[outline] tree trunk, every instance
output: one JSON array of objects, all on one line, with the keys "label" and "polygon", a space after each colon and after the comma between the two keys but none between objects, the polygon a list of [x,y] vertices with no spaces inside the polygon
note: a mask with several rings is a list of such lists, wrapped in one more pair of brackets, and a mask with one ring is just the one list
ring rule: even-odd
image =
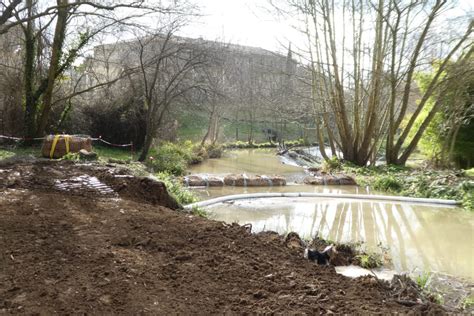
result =
[{"label": "tree trunk", "polygon": [[214,145],[215,145],[218,140],[219,134],[219,124],[220,118],[218,114],[216,114],[214,126],[214,136],[213,136],[211,144]]},{"label": "tree trunk", "polygon": [[329,158],[326,153],[325,149],[324,138],[322,134],[322,129],[321,131],[320,123],[318,118],[316,118],[315,123],[316,123],[317,135],[319,147],[320,152],[325,161],[326,160],[329,160]]},{"label": "tree trunk", "polygon": [[[34,138],[36,131],[36,123],[37,101],[34,95],[35,67],[35,47],[34,26],[34,20],[30,19],[29,18],[24,29],[25,41],[24,83],[25,95],[25,110],[24,114],[25,128],[25,138]],[[28,17],[31,17],[33,13],[33,0],[27,0]]]},{"label": "tree trunk", "polygon": [[52,54],[48,74],[47,87],[43,97],[41,113],[36,134],[41,137],[45,131],[47,125],[50,112],[51,111],[53,91],[61,58],[65,36],[68,16],[68,0],[57,0],[58,9],[58,13],[52,49]]},{"label": "tree trunk", "polygon": [[152,101],[147,98],[145,98],[144,105],[147,110],[147,116],[145,132],[145,138],[142,150],[140,155],[138,159],[138,161],[142,162],[146,160],[154,138],[155,129],[153,123],[154,123],[153,112],[153,106],[151,102]]},{"label": "tree trunk", "polygon": [[208,127],[206,133],[203,138],[201,142],[201,146],[205,145],[206,142],[210,142],[211,144],[215,144],[217,141],[218,135],[219,115],[217,110],[217,106],[215,102],[216,101],[212,101],[212,108],[209,119]]},{"label": "tree trunk", "polygon": [[[415,111],[411,116],[401,135],[395,144],[396,145],[390,144],[391,151],[387,157],[387,161],[392,161],[396,164],[404,165],[409,156],[414,150],[413,144],[416,146],[421,135],[413,139],[407,149],[403,152],[399,158],[398,157],[403,145],[409,134],[418,116],[419,115],[429,99],[433,94],[438,85],[439,81],[451,58],[462,46],[463,43],[468,39],[472,32],[474,22],[471,22],[466,32],[463,36],[451,50],[440,65],[425,91]],[[394,129],[399,127],[402,120],[403,107],[395,124]],[[466,55],[462,57],[461,63],[463,63],[467,60],[474,50],[471,48]],[[429,115],[430,120],[434,117]],[[406,96],[406,100],[408,100],[408,96]],[[404,102],[405,100],[405,94],[404,96]]]},{"label": "tree trunk", "polygon": [[405,165],[409,157],[412,153],[416,147],[424,132],[429,125],[435,115],[438,111],[441,104],[441,99],[438,99],[433,106],[431,110],[428,114],[428,115],[422,123],[415,135],[403,153],[398,160],[396,164],[401,165]]},{"label": "tree trunk", "polygon": [[239,141],[239,119],[238,121],[239,115],[239,111],[237,111],[236,114],[234,122],[235,122],[235,141]]},{"label": "tree trunk", "polygon": [[334,140],[335,138],[332,130],[329,125],[329,120],[327,117],[327,113],[324,113],[323,116],[324,124],[326,127],[328,136],[328,140],[331,150],[332,157],[333,156],[337,156],[336,148],[335,145]]},{"label": "tree trunk", "polygon": [[[138,159],[138,161],[142,162],[146,160],[147,157],[153,141],[153,136],[147,131],[145,138],[144,144],[140,155]],[[148,131],[148,128],[147,129]]]},{"label": "tree trunk", "polygon": [[457,124],[454,131],[453,135],[451,139],[449,151],[447,157],[448,162],[452,162],[454,159],[453,155],[454,151],[454,149],[458,134],[462,124]]},{"label": "tree trunk", "polygon": [[248,144],[251,145],[253,144],[253,138],[254,120],[252,111],[249,112],[250,122],[250,128],[248,138]]}]

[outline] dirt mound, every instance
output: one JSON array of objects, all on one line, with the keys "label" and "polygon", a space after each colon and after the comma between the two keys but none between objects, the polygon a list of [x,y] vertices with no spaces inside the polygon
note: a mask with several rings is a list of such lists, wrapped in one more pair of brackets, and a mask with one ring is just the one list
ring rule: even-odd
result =
[{"label": "dirt mound", "polygon": [[117,169],[113,167],[91,164],[75,164],[69,161],[40,160],[33,163],[21,163],[11,165],[0,170],[0,188],[16,188],[51,191],[62,191],[68,194],[92,197],[120,197],[167,207],[173,209],[180,208],[179,204],[169,195],[165,186],[162,182],[146,177],[135,177],[131,175],[130,171],[124,168]]},{"label": "dirt mound", "polygon": [[[118,190],[120,182],[108,181],[113,172],[106,168],[91,170],[89,165],[82,174],[97,178],[101,183],[114,190],[118,195],[84,191],[80,194],[62,191],[55,186],[56,181],[80,175],[81,166],[62,164],[54,166],[37,164],[0,170],[0,274],[0,313],[49,314],[133,314],[150,313],[154,314],[301,313],[313,314],[326,313],[399,313],[440,311],[439,307],[430,303],[408,306],[396,301],[388,283],[382,283],[372,278],[350,279],[336,273],[333,267],[315,265],[304,259],[301,250],[290,246],[299,242],[295,235],[286,239],[274,233],[251,234],[248,227],[229,225],[196,217],[139,200],[139,194],[127,200],[126,189]],[[127,188],[156,186],[155,182],[139,179],[127,182]],[[51,181],[45,185],[47,169]],[[124,175],[112,179],[129,179]]]},{"label": "dirt mound", "polygon": [[110,176],[104,177],[106,183],[110,184],[122,197],[134,200],[147,202],[155,205],[159,205],[174,209],[182,208],[168,193],[164,183],[147,177],[123,177]]}]

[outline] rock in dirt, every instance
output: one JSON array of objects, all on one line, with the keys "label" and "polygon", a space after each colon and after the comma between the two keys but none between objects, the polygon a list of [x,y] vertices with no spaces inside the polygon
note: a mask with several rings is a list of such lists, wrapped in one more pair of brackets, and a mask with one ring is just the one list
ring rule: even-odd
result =
[{"label": "rock in dirt", "polygon": [[298,234],[294,232],[290,232],[285,238],[285,243],[286,247],[293,249],[300,249],[300,250],[304,249],[305,245],[303,241],[301,239]]},{"label": "rock in dirt", "polygon": [[79,150],[79,155],[81,159],[85,160],[89,160],[89,161],[93,160],[97,160],[98,156],[98,154],[96,152],[88,151],[86,149],[83,149]]}]

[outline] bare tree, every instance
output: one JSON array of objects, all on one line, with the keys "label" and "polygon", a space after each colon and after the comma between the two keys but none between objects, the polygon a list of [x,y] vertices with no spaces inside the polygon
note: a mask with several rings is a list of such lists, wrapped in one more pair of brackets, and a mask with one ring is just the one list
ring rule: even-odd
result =
[{"label": "bare tree", "polygon": [[201,102],[201,106],[209,115],[208,126],[206,132],[201,141],[202,146],[209,142],[212,146],[217,142],[219,135],[220,124],[221,117],[225,108],[223,104],[227,103],[228,99],[227,95],[225,93],[226,88],[225,81],[226,79],[224,67],[219,67],[219,69],[215,69],[217,75],[211,71],[214,69],[209,69],[205,70],[208,87],[204,93],[205,99]]},{"label": "bare tree", "polygon": [[[339,1],[321,0],[289,0],[285,2],[292,11],[303,23],[301,30],[307,39],[308,47],[306,54],[313,70],[313,84],[319,99],[317,112],[332,113],[337,131],[331,135],[331,129],[329,119],[323,116],[321,121],[328,133],[328,137],[342,152],[345,159],[360,165],[365,165],[372,160],[385,140],[387,163],[404,164],[416,146],[422,133],[439,107],[434,106],[433,115],[429,115],[417,131],[416,136],[408,142],[407,136],[413,128],[413,124],[440,81],[440,76],[449,61],[457,54],[472,34],[472,22],[463,35],[451,34],[452,39],[434,37],[443,12],[449,9],[448,0],[436,0],[424,2],[387,0],[368,1],[343,0]],[[429,88],[424,93],[416,106],[412,96],[417,90],[413,83],[413,76],[419,71],[427,68],[429,60],[433,58],[443,59],[438,75],[434,76]],[[446,43],[438,57],[429,49],[440,43]],[[401,124],[408,115],[408,124]]]},{"label": "bare tree", "polygon": [[[8,2],[3,3],[5,2],[0,3],[0,10],[1,14],[0,15],[0,26],[2,26],[7,23],[8,20],[13,17],[15,8],[20,5],[20,3],[23,1],[19,0],[11,0]],[[7,28],[2,27],[1,31],[2,31]]]},{"label": "bare tree", "polygon": [[[86,7],[87,9],[83,11],[96,16],[105,16],[105,12],[111,12],[123,9],[127,10],[131,9],[133,10],[137,9],[145,11],[149,13],[154,12],[166,13],[175,12],[179,12],[179,6],[176,2],[171,6],[169,2],[167,6],[160,2],[157,6],[153,0],[118,0],[105,4],[100,1],[85,1],[81,0],[64,2],[60,4],[52,5],[47,0],[35,0],[30,3],[38,8],[40,5],[42,9],[37,9],[31,14],[27,13],[29,9],[30,4],[26,3],[22,5],[22,0],[8,0],[8,2],[0,2],[0,35],[6,33],[12,28],[26,23],[32,20],[38,20],[45,17],[49,17],[57,15],[58,11],[66,8],[73,8]],[[132,16],[136,16],[137,12],[133,12]]]},{"label": "bare tree", "polygon": [[139,159],[141,161],[145,160],[158,130],[162,123],[165,115],[171,106],[178,104],[187,94],[200,87],[200,82],[193,80],[198,68],[205,63],[205,50],[194,44],[174,36],[174,34],[181,24],[180,18],[151,35],[144,37],[138,37],[133,45],[137,45],[140,80],[143,88],[143,100],[146,113],[146,132],[144,144]]},{"label": "bare tree", "polygon": [[17,106],[22,102],[22,89],[18,87],[18,83],[23,81],[22,66],[22,59],[19,53],[23,38],[21,29],[18,27],[11,30],[11,32],[0,37],[0,50],[3,54],[0,54],[0,133],[4,135],[20,135],[23,131],[23,113],[21,107]]},{"label": "bare tree", "polygon": [[2,10],[3,25],[0,32],[4,33],[16,26],[22,27],[25,45],[22,49],[24,59],[24,84],[23,88],[25,96],[25,135],[29,137],[43,134],[47,128],[52,107],[55,102],[55,92],[57,88],[58,80],[73,64],[85,48],[98,34],[125,26],[130,27],[136,24],[137,18],[158,13],[179,11],[179,6],[173,4],[169,7],[155,5],[146,1],[121,0],[108,4],[103,4],[97,1],[86,1],[56,0],[55,5],[48,6],[48,2],[35,0],[27,0],[19,3],[12,1]]}]

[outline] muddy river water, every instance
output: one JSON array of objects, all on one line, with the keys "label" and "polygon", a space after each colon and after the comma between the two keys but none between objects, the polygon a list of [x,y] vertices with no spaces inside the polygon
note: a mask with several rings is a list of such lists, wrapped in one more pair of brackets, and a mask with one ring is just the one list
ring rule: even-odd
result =
[{"label": "muddy river water", "polygon": [[[408,203],[350,200],[327,198],[271,198],[242,200],[229,203],[217,204],[208,208],[211,213],[212,218],[230,223],[235,222],[242,224],[251,223],[254,231],[270,230],[282,233],[293,231],[308,239],[318,233],[321,237],[339,242],[362,242],[370,250],[376,250],[381,246],[387,248],[393,262],[394,269],[400,272],[420,273],[424,271],[441,272],[474,282],[474,214],[455,207]],[[207,174],[220,175],[232,173],[262,174],[269,175],[275,174],[282,175],[289,181],[289,185],[282,187],[247,188],[239,187],[201,188],[195,189],[202,199],[232,194],[267,192],[307,192],[377,194],[377,192],[370,192],[365,188],[354,186],[315,186],[292,184],[301,180],[305,175],[302,168],[291,165],[276,155],[274,150],[239,150],[227,152],[222,159],[209,160],[188,170],[194,174]]]}]

